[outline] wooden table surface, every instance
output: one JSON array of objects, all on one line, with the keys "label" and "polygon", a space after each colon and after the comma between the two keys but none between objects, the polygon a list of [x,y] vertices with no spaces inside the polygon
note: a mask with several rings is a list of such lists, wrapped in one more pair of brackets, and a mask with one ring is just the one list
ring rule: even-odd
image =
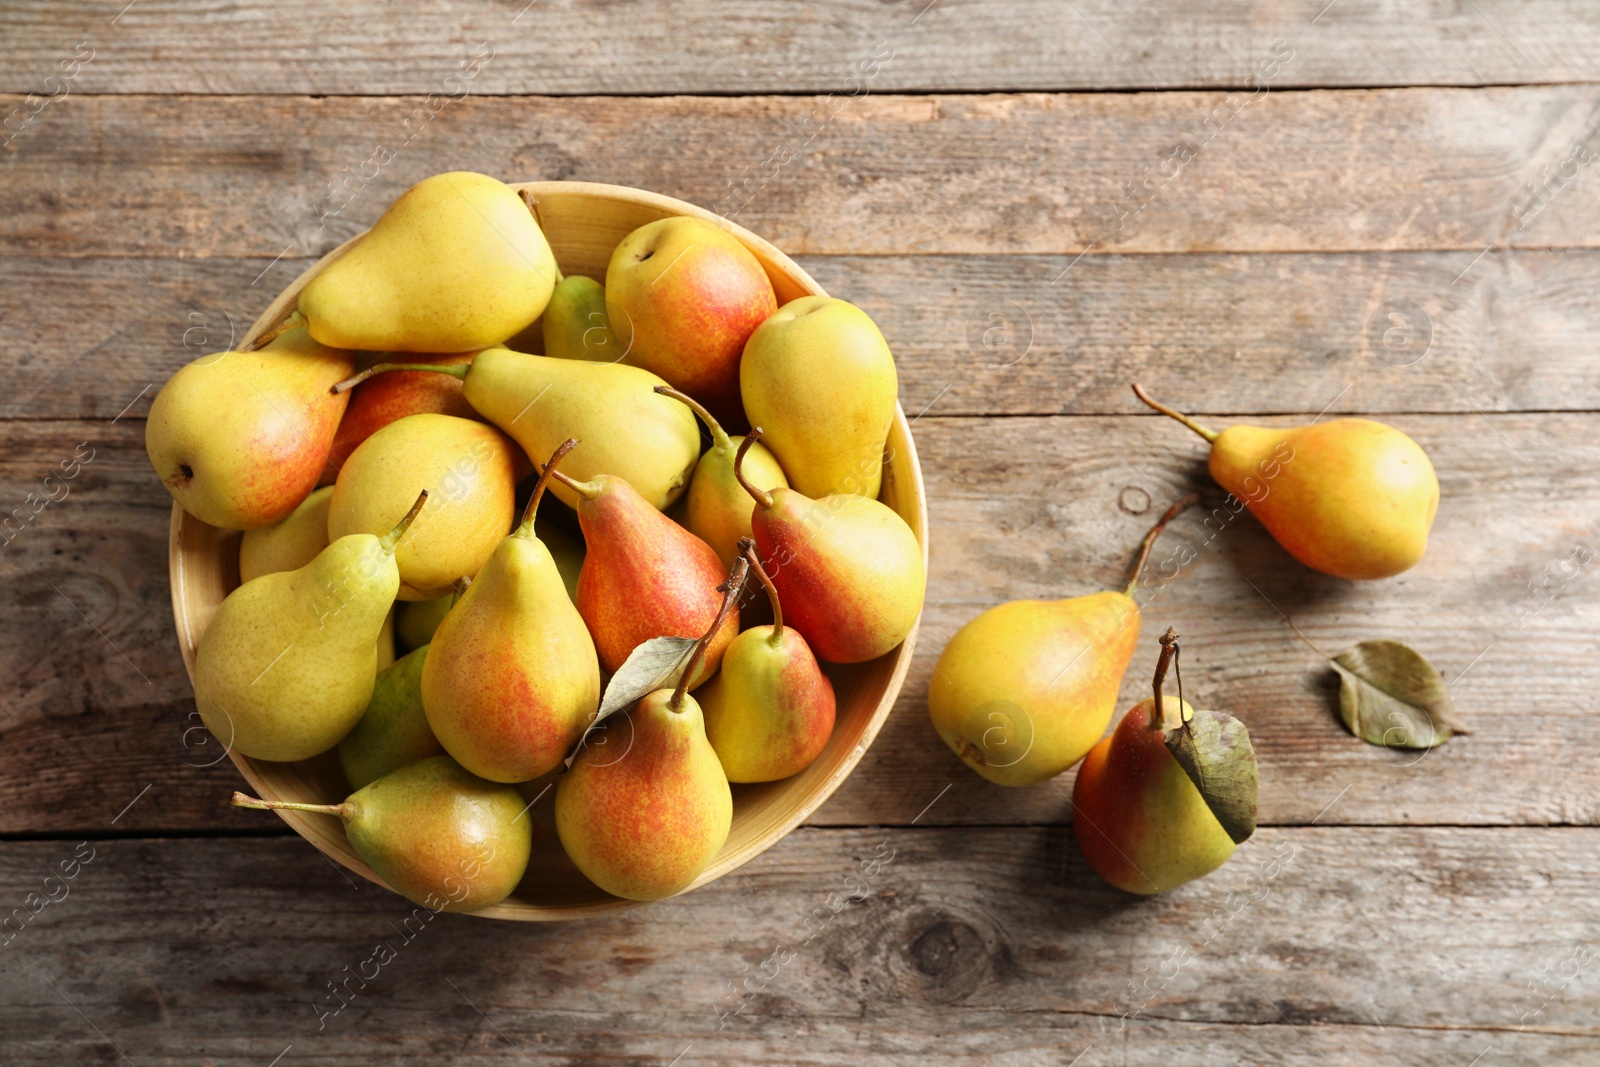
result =
[{"label": "wooden table surface", "polygon": [[[0,10],[0,109],[11,115],[0,157],[0,503],[31,516],[0,555],[0,750],[0,1062],[617,1064],[1596,1064],[1600,1056],[1600,748],[1596,743],[1600,566],[1600,178],[1600,8],[1580,0],[1299,0],[1283,3],[678,0],[473,0],[392,5],[15,0]],[[227,807],[239,777],[200,732],[173,633],[165,562],[169,500],[143,456],[143,417],[155,389],[181,363],[227,346],[290,279],[422,177],[446,169],[644,186],[723,211],[793,254],[825,287],[870,311],[893,345],[931,499],[932,569],[917,659],[892,717],[850,781],[799,831],[734,875],[686,897],[587,922],[532,927],[446,915],[405,936],[401,899],[349,878],[277,823]],[[1196,556],[1153,600],[1121,705],[1139,698],[1161,629],[1184,632],[1188,689],[1247,721],[1261,760],[1260,832],[1218,873],[1154,900],[1114,892],[1088,869],[1070,840],[1070,776],[1027,790],[990,786],[957,763],[926,722],[931,659],[969,616],[1006,598],[1073,595],[1112,586],[1158,507],[1205,480],[1202,442],[1135,403],[1131,380],[1214,423],[1371,412],[1412,434],[1435,460],[1443,495],[1427,558],[1396,580],[1351,585],[1299,568],[1248,518],[1209,528],[1191,515],[1168,534]],[[1287,620],[1323,649],[1398,637],[1441,667],[1472,733],[1424,755],[1364,745],[1338,722],[1333,674]],[[69,494],[31,515],[44,476],[77,457]]]}]

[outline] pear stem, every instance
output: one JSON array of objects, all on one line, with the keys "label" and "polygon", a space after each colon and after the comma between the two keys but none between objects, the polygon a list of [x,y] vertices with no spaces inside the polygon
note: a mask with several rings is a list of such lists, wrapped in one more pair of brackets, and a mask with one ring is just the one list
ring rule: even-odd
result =
[{"label": "pear stem", "polygon": [[[1153,679],[1154,706],[1152,710],[1151,729],[1165,729],[1165,711],[1163,693],[1163,685],[1169,666],[1173,664],[1181,652],[1179,641],[1180,636],[1175,629],[1169,626],[1167,630],[1159,639],[1161,650],[1156,666]],[[1179,690],[1179,715],[1182,720],[1182,705],[1181,668],[1178,672]]]},{"label": "pear stem", "polygon": [[741,555],[734,562],[725,581],[716,588],[724,593],[724,600],[711,626],[697,642],[691,651],[682,674],[669,702],[669,708],[674,712],[680,711],[692,677],[698,670],[704,659],[707,648],[740,598],[748,571],[749,562]]},{"label": "pear stem", "polygon": [[380,363],[366,369],[332,386],[330,391],[336,395],[347,391],[376,375],[392,371],[429,371],[447,374],[465,380],[471,363],[443,364]]},{"label": "pear stem", "polygon": [[553,471],[552,476],[557,482],[590,500],[594,499],[599,495],[600,486],[593,482],[581,482],[560,471]]},{"label": "pear stem", "polygon": [[386,554],[392,555],[401,539],[423,508],[428,498],[428,491],[425,489],[420,492],[418,497],[407,513],[391,531],[380,538],[380,543]]},{"label": "pear stem", "polygon": [[1140,550],[1129,573],[1129,579],[1124,592],[1124,596],[1131,596],[1138,584],[1139,579],[1155,542],[1159,535],[1175,517],[1200,499],[1200,492],[1192,492],[1171,505],[1156,524],[1149,530],[1142,541]]},{"label": "pear stem", "polygon": [[738,542],[739,556],[748,561],[750,572],[757,576],[765,588],[774,616],[774,626],[770,641],[775,648],[780,643],[784,627],[780,597],[773,583],[761,564],[755,550],[755,542],[750,537],[743,537]]},{"label": "pear stem", "polygon": [[1180,422],[1201,436],[1209,442],[1214,443],[1218,437],[1218,433],[1203,426],[1184,414],[1154,400],[1146,393],[1140,384],[1134,382],[1132,389],[1135,395],[1144,403],[1155,410],[1168,416]]},{"label": "pear stem", "polygon": [[292,810],[331,815],[342,818],[346,810],[345,804],[315,804],[292,802],[261,800],[247,795],[241,792],[235,791],[230,802],[235,806],[257,810]]},{"label": "pear stem", "polygon": [[246,351],[253,351],[261,348],[268,344],[279,336],[294,329],[307,326],[307,321],[302,313],[297,309],[274,326],[270,327],[247,346]]},{"label": "pear stem", "polygon": [[533,490],[518,529],[515,535],[525,538],[533,536],[534,523],[538,506],[551,477],[557,473],[555,469],[557,463],[578,444],[576,439],[569,438],[558,447],[543,468]]},{"label": "pear stem", "polygon": [[771,508],[774,502],[771,494],[755,486],[745,478],[742,468],[743,459],[748,451],[762,435],[763,431],[758,425],[752,429],[742,441],[737,451],[734,462],[734,473],[741,486],[751,495],[755,502],[764,508]]},{"label": "pear stem", "polygon": [[679,401],[689,408],[706,426],[712,437],[714,446],[720,451],[725,451],[731,447],[731,440],[711,413],[698,402],[688,395],[668,385],[655,386],[654,392]]}]

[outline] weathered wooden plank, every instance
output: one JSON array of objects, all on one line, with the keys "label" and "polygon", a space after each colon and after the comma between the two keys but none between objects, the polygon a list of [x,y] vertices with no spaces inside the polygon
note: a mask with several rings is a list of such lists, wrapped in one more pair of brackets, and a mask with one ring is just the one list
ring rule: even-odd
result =
[{"label": "weathered wooden plank", "polygon": [[426,106],[422,98],[78,97],[43,111],[0,161],[0,248],[8,254],[264,257],[318,254],[366,225],[406,186],[444,168],[472,168],[521,179],[580,179],[652,188],[724,211],[794,254],[1014,253],[1401,250],[1600,246],[1600,201],[1587,192],[1600,85],[1453,90],[1268,92],[1254,99],[1215,92],[862,97],[838,108],[813,97],[477,98]]},{"label": "weathered wooden plank", "polygon": [[[1261,255],[1066,256],[802,257],[802,263],[828,290],[865,306],[883,328],[897,355],[906,409],[941,415],[1094,414],[1136,411],[1127,383],[1140,379],[1173,401],[1214,410],[1343,412],[1600,409],[1600,305],[1593,287],[1600,257],[1586,249],[1560,252],[1336,254],[1328,257]],[[132,415],[142,414],[157,387],[181,362],[224,348],[310,260],[285,258],[263,276],[260,260],[18,257],[0,261],[0,368],[10,390],[0,398],[0,418],[114,418],[148,387]]]},{"label": "weathered wooden plank", "polygon": [[[93,841],[93,857],[10,942],[0,980],[0,1049],[8,1063],[77,1060],[260,1065],[285,1052],[284,1062],[371,1063],[446,1056],[454,1063],[799,1063],[1067,1064],[1274,1063],[1466,1063],[1488,1052],[1511,1062],[1589,1063],[1600,1046],[1593,885],[1600,872],[1597,830],[1345,829],[1264,830],[1215,875],[1157,899],[1137,899],[1108,888],[1081,861],[1064,828],[964,830],[801,830],[736,874],[683,898],[581,923],[529,926],[453,917],[414,918],[400,899],[368,885],[354,890],[299,840]],[[9,845],[0,856],[0,903],[20,906],[75,844],[52,841]],[[159,896],[182,907],[130,907]]]},{"label": "weathered wooden plank", "polygon": [[[17,92],[57,90],[45,80],[79,40],[89,40],[92,58],[66,83],[71,92],[398,94],[452,91],[441,82],[477,53],[489,59],[467,86],[480,94],[623,94],[859,91],[863,82],[875,91],[1223,87],[1246,86],[1264,61],[1289,49],[1293,57],[1278,78],[1295,85],[1336,86],[1520,83],[1593,80],[1599,71],[1600,19],[1579,0],[1487,0],[1463,7],[1409,4],[1299,2],[1258,9],[1226,4],[1174,5],[1159,17],[1109,0],[1088,0],[1065,7],[1040,0],[996,5],[969,0],[830,3],[824,12],[766,0],[730,6],[699,0],[610,4],[601,18],[590,6],[572,3],[424,3],[397,14],[352,12],[305,0],[202,9],[145,0],[127,13],[119,2],[35,3],[8,4],[0,20],[0,89]],[[876,54],[884,60],[871,76],[858,63]]]},{"label": "weathered wooden plank", "polygon": [[[1323,822],[1329,823],[1600,823],[1600,755],[1590,742],[1597,690],[1592,637],[1597,604],[1594,568],[1600,457],[1595,415],[1395,416],[1428,449],[1441,475],[1444,497],[1428,557],[1398,580],[1355,585],[1321,577],[1294,564],[1247,516],[1223,523],[1192,514],[1170,530],[1156,563],[1193,551],[1196,559],[1154,592],[1138,654],[1122,689],[1123,707],[1143,696],[1156,634],[1170,623],[1186,635],[1186,685],[1203,704],[1231,709],[1249,724],[1262,762],[1261,819],[1268,824]],[[0,671],[18,687],[0,714],[0,744],[30,755],[30,773],[0,778],[0,831],[62,832],[100,827],[151,782],[151,793],[120,820],[117,829],[152,830],[236,826],[223,804],[236,779],[226,765],[200,770],[215,755],[190,734],[192,698],[173,644],[165,569],[167,500],[142,455],[142,425],[131,415],[117,423],[5,423],[0,484],[14,506],[85,439],[97,451],[61,503],[49,505],[6,549],[0,612]],[[1071,595],[1117,585],[1138,539],[1158,508],[1204,478],[1199,440],[1158,416],[954,419],[929,414],[915,425],[931,502],[933,565],[919,653],[897,709],[855,775],[814,818],[822,824],[908,823],[948,784],[951,788],[922,823],[1055,823],[1065,818],[1072,779],[1021,791],[992,786],[971,775],[937,740],[926,720],[925,694],[934,658],[956,628],[982,608],[1011,597]],[[1333,711],[1332,673],[1292,634],[1277,609],[1330,652],[1367,637],[1398,637],[1416,646],[1451,679],[1470,735],[1425,755],[1376,749],[1348,736]]]}]

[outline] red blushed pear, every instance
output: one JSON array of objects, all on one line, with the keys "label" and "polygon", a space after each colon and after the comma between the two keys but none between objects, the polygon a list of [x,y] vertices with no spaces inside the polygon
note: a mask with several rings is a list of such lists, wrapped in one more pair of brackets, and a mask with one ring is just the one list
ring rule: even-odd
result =
[{"label": "red blushed pear", "polygon": [[577,607],[593,638],[604,670],[614,673],[640,643],[660,636],[696,637],[716,618],[722,619],[688,684],[692,690],[716,672],[726,648],[738,632],[738,618],[718,616],[722,598],[716,590],[725,573],[714,549],[653,507],[623,479],[604,474],[581,483],[556,470],[554,478],[578,496],[577,513],[586,548],[577,588]]},{"label": "red blushed pear", "polygon": [[750,628],[739,634],[725,652],[721,670],[700,692],[698,699],[704,713],[707,735],[730,781],[743,783],[775,781],[803,771],[820,755],[833,731],[836,713],[836,693],[801,634],[784,626],[781,598],[756,557],[752,539],[741,539],[739,550],[766,589],[775,623]]},{"label": "red blushed pear", "polygon": [[782,599],[789,624],[801,633],[819,658],[839,664],[873,660],[898,646],[915,628],[923,605],[925,578],[921,548],[910,528],[894,511],[878,501],[852,494],[834,494],[814,500],[788,487],[762,490],[745,478],[741,461],[762,432],[758,426],[742,441],[735,463],[735,473],[755,503],[750,524],[761,562]]},{"label": "red blushed pear", "polygon": [[1379,579],[1399,574],[1417,563],[1424,554],[1439,500],[1439,484],[1429,458],[1419,445],[1399,429],[1368,419],[1342,418],[1290,428],[1236,425],[1219,433],[1154,400],[1137,383],[1131,388],[1143,403],[1185,425],[1211,443],[1208,468],[1216,482],[1244,503],[1280,544],[1305,566],[1345,579]]},{"label": "red blushed pear", "polygon": [[[328,453],[327,464],[319,484],[331,485],[352,451],[373,433],[402,418],[415,414],[434,413],[481,421],[481,417],[462,395],[462,381],[452,375],[419,371],[399,371],[366,379],[347,393],[349,400]],[[413,365],[437,366],[470,364],[474,354],[406,354],[394,357]]]},{"label": "red blushed pear", "polygon": [[686,688],[724,622],[737,617],[735,606],[742,590],[747,564],[740,558],[721,587],[724,595],[718,615],[693,648],[675,689],[658,689],[603,723],[611,739],[602,744],[583,744],[556,787],[555,822],[562,846],[579,870],[602,890],[625,899],[654,900],[680,893],[695,881],[723,847],[731,827],[732,798],[728,780],[717,755],[707,738],[702,710]]},{"label": "red blushed pear", "polygon": [[147,418],[145,440],[149,460],[173,498],[199,520],[224,529],[247,530],[273,525],[288,516],[316,486],[349,398],[329,392],[330,387],[353,371],[354,354],[318,345],[304,329],[293,329],[256,351],[216,353],[194,361],[174,373],[157,395]]},{"label": "red blushed pear", "polygon": [[629,362],[659,375],[672,386],[701,400],[725,426],[746,426],[740,391],[740,364],[745,344],[753,331],[777,309],[774,291],[764,268],[743,243],[711,222],[689,217],[669,217],[644,225],[626,236],[614,250],[606,273],[604,295],[609,324]]},{"label": "red blushed pear", "polygon": [[1163,677],[1178,651],[1178,634],[1170,628],[1161,640],[1162,652],[1155,673],[1152,695],[1130,709],[1114,731],[1089,751],[1077,773],[1072,801],[1075,838],[1088,863],[1108,882],[1128,892],[1145,895],[1164,892],[1202,876],[1222,865],[1254,831],[1258,775],[1254,752],[1244,725],[1224,712],[1194,710],[1181,697],[1162,696]]},{"label": "red blushed pear", "polygon": [[435,631],[421,673],[421,700],[428,724],[446,751],[470,772],[489,780],[510,783],[530,780],[558,768],[596,714],[600,693],[599,668],[593,641],[569,598],[550,552],[534,533],[535,512],[556,464],[576,443],[569,440],[557,450],[534,489],[519,527],[502,542]]}]

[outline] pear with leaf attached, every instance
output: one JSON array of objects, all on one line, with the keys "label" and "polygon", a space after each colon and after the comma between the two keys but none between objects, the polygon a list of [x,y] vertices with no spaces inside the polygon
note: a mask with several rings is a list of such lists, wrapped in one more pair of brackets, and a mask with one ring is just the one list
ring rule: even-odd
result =
[{"label": "pear with leaf attached", "polygon": [[[604,891],[628,900],[656,900],[678,893],[692,885],[725,844],[732,821],[732,797],[728,779],[706,735],[702,709],[687,692],[687,683],[726,619],[732,617],[745,578],[745,562],[740,559],[723,585],[724,599],[716,619],[695,644],[682,668],[675,688],[650,691],[630,707],[596,724],[556,786],[555,817],[560,843],[579,870]],[[594,743],[594,734],[605,733],[605,744]]]},{"label": "pear with leaf attached", "polygon": [[916,628],[925,595],[924,559],[917,537],[898,514],[879,501],[850,493],[835,493],[815,500],[791,488],[760,489],[744,475],[743,462],[762,431],[758,426],[741,443],[735,462],[736,475],[755,503],[750,525],[762,564],[782,598],[790,624],[802,634],[820,659],[837,663],[855,663],[877,658],[901,644]]},{"label": "pear with leaf attached", "polygon": [[1399,574],[1417,563],[1424,553],[1439,501],[1439,483],[1428,456],[1410,436],[1383,423],[1361,418],[1342,418],[1290,428],[1236,425],[1219,433],[1154,400],[1137,383],[1132,388],[1142,402],[1192,429],[1211,444],[1208,465],[1212,477],[1250,510],[1284,548],[1308,567],[1345,579],[1379,579]]},{"label": "pear with leaf attached", "polygon": [[365,235],[308,282],[298,297],[297,314],[290,321],[307,323],[313,337],[330,346],[359,350],[440,353],[465,352],[498,344],[528,328],[544,311],[559,275],[552,251],[529,206],[514,189],[487,175],[454,171],[427,178],[403,193]]},{"label": "pear with leaf attached", "polygon": [[503,901],[523,878],[530,857],[532,833],[522,797],[513,786],[492,784],[469,774],[447,756],[434,756],[399,768],[358,789],[339,805],[260,800],[235,792],[233,805],[255,809],[330,815],[342,820],[351,847],[394,891],[434,911],[471,912]]},{"label": "pear with leaf attached", "polygon": [[730,781],[742,783],[776,781],[804,771],[821,753],[831,736],[836,716],[835,690],[802,635],[784,625],[781,601],[777,591],[761,567],[751,539],[743,539],[739,547],[751,570],[766,588],[774,618],[773,624],[752,627],[739,634],[726,650],[721,669],[698,694],[709,739]]},{"label": "pear with leaf attached", "polygon": [[198,643],[194,675],[196,707],[207,729],[233,751],[255,759],[288,761],[310,758],[335,746],[360,720],[372,696],[377,668],[376,646],[400,585],[395,549],[428,498],[425,490],[398,524],[386,535],[354,534],[337,539],[300,570],[272,573],[240,586],[223,601]]},{"label": "pear with leaf attached", "polygon": [[600,693],[599,665],[593,640],[568,596],[551,553],[534,533],[535,513],[557,463],[577,444],[569,440],[556,450],[535,487],[519,527],[503,541],[435,631],[422,672],[421,695],[428,722],[447,752],[471,772],[493,781],[513,783],[534,779],[559,767],[597,711]]},{"label": "pear with leaf attached", "polygon": [[1167,667],[1178,655],[1178,634],[1170,627],[1161,639],[1162,650],[1154,675],[1153,694],[1130,709],[1114,731],[1091,750],[1077,773],[1072,800],[1074,835],[1087,862],[1108,882],[1131,893],[1146,895],[1163,892],[1203,876],[1222,865],[1255,830],[1258,772],[1255,755],[1244,723],[1222,711],[1197,711],[1180,697],[1164,697],[1162,690]]},{"label": "pear with leaf attached", "polygon": [[1010,601],[986,610],[965,624],[941,652],[929,683],[928,703],[931,720],[939,735],[960,759],[982,776],[1001,785],[1029,786],[1051,779],[1078,762],[1101,737],[1110,719],[1140,631],[1140,606],[1135,597],[1138,579],[1158,535],[1182,510],[1199,500],[1193,493],[1174,504],[1145,536],[1125,589],[1062,599]]}]

